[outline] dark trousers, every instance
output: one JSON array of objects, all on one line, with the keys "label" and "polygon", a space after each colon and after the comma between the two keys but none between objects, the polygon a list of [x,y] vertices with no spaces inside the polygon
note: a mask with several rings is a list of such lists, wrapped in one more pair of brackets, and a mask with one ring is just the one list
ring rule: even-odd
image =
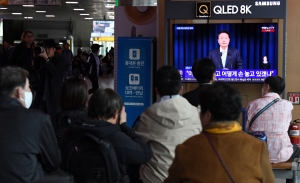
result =
[{"label": "dark trousers", "polygon": [[92,88],[90,89],[89,90],[89,94],[91,94],[95,92],[99,87],[98,82],[98,78],[96,77],[97,78],[89,77],[90,80],[92,84]]}]

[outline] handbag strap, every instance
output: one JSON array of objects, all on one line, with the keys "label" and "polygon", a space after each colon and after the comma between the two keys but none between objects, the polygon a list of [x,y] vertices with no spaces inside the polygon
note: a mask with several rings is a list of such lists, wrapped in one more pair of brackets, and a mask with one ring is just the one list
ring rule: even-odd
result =
[{"label": "handbag strap", "polygon": [[256,114],[251,120],[249,124],[249,128],[247,129],[251,129],[250,128],[257,117],[270,107],[274,104],[280,100],[280,98],[277,98],[275,99],[271,102],[268,104],[257,113]]},{"label": "handbag strap", "polygon": [[209,136],[205,133],[204,134],[206,137],[211,146],[218,158],[226,172],[231,180],[232,183],[236,183],[235,182],[232,176],[224,162],[218,152],[215,147],[211,141]]}]

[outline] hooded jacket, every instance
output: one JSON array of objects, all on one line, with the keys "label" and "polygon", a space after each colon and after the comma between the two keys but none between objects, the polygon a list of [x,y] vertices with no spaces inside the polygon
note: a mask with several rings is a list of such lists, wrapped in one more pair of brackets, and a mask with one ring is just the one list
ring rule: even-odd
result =
[{"label": "hooded jacket", "polygon": [[177,145],[183,143],[187,139],[202,132],[202,126],[199,118],[199,114],[197,108],[193,106],[183,97],[178,98],[172,98],[155,104],[146,109],[142,114],[137,129],[137,134],[141,135],[149,144],[153,152],[153,156],[150,162],[144,166],[141,167],[140,172],[141,177],[144,183],[152,182],[155,183],[163,182],[168,175],[168,170],[175,156],[175,149]]}]

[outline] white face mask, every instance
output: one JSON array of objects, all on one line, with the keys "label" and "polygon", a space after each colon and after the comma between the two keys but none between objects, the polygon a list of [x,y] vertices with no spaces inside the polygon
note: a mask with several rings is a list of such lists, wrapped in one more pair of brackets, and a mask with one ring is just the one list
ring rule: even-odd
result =
[{"label": "white face mask", "polygon": [[28,92],[22,89],[24,93],[25,99],[20,98],[20,100],[24,101],[25,103],[25,107],[28,108],[31,106],[32,102],[32,98],[33,98],[31,90],[30,92]]}]

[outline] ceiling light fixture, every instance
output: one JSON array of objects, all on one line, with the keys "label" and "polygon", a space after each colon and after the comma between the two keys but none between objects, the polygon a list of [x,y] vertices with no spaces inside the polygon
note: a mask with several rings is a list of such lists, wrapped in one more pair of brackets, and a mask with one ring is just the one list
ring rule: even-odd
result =
[{"label": "ceiling light fixture", "polygon": [[55,17],[55,15],[46,15],[46,17]]},{"label": "ceiling light fixture", "polygon": [[87,19],[94,19],[92,18],[84,18]]},{"label": "ceiling light fixture", "polygon": [[34,7],[34,5],[21,5],[24,7]]},{"label": "ceiling light fixture", "polygon": [[1,9],[3,10],[6,9],[8,8],[0,8]]},{"label": "ceiling light fixture", "polygon": [[72,1],[66,1],[66,4],[78,4],[78,2]]},{"label": "ceiling light fixture", "polygon": [[33,19],[33,17],[23,17],[26,19]]},{"label": "ceiling light fixture", "polygon": [[11,13],[14,15],[22,15],[22,13]]},{"label": "ceiling light fixture", "polygon": [[84,9],[74,9],[74,11],[84,11]]},{"label": "ceiling light fixture", "polygon": [[46,13],[46,11],[35,11],[38,13]]},{"label": "ceiling light fixture", "polygon": [[88,16],[90,14],[79,14],[83,16]]}]

